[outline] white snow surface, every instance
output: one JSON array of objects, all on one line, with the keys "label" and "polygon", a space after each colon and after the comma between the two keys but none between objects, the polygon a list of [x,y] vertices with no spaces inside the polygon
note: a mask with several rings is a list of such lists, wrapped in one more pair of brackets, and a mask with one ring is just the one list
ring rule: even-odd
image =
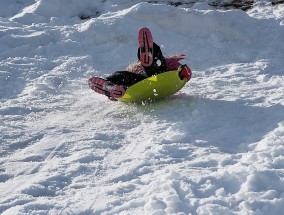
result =
[{"label": "white snow surface", "polygon": [[[0,0],[0,162],[0,214],[7,215],[22,214],[77,214],[84,215],[135,214],[139,215],[190,214],[260,214],[283,215],[284,201],[284,4],[273,6],[265,1],[256,1],[254,7],[246,12],[239,10],[217,10],[202,2],[187,8],[129,0],[116,1],[72,0]],[[156,42],[161,45],[165,55],[184,53],[188,57],[184,62],[192,68],[193,77],[181,91],[166,100],[150,104],[128,104],[110,101],[104,96],[95,93],[87,87],[87,81],[90,76],[105,76],[117,70],[122,70],[130,63],[136,60],[138,29],[145,26],[149,27]],[[78,17],[90,17],[85,20]]]}]

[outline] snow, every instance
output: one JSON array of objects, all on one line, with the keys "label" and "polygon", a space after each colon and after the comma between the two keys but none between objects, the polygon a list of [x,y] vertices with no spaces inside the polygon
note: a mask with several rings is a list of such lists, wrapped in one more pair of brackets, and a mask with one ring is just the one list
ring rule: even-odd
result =
[{"label": "snow", "polygon": [[[155,4],[128,0],[118,1],[32,0],[0,0],[0,117],[0,214],[149,214],[153,215],[174,214],[281,214],[284,206],[284,82],[283,52],[284,22],[283,3],[273,6],[265,1],[255,1],[254,7],[248,11],[215,9],[204,1],[187,7],[175,7],[161,3]],[[143,105],[112,102],[105,97],[95,93],[88,88],[87,81],[90,76],[105,76],[117,70],[122,70],[130,63],[136,60],[137,42],[137,31],[144,26],[149,27],[156,42],[160,45],[167,56],[183,52],[188,57],[184,62],[193,69],[193,77],[180,92],[164,101]]]}]

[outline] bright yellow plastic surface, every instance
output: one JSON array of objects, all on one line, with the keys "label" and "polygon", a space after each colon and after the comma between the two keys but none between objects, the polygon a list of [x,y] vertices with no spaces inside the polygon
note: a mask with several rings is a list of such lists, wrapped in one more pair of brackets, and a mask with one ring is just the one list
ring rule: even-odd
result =
[{"label": "bright yellow plastic surface", "polygon": [[185,85],[187,81],[186,79],[182,80],[180,79],[178,75],[178,71],[169,71],[153,76],[152,76],[137,83],[129,87],[126,91],[123,97],[122,97],[118,99],[119,101],[128,102],[143,102],[159,100],[169,96],[177,92]]}]

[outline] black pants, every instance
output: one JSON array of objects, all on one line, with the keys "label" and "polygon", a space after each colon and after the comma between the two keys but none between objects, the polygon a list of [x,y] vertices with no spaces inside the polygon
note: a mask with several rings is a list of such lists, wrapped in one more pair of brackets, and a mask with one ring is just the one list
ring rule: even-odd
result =
[{"label": "black pants", "polygon": [[128,87],[148,77],[145,76],[145,75],[133,73],[128,71],[117,71],[111,75],[107,77],[106,78],[106,79],[114,84],[119,85],[121,85],[125,87]]}]

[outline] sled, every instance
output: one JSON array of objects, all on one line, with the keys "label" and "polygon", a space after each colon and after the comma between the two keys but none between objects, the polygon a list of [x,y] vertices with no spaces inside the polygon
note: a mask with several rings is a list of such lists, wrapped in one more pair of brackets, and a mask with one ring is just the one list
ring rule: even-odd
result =
[{"label": "sled", "polygon": [[117,99],[118,101],[127,102],[131,102],[135,103],[140,102],[150,102],[160,100],[174,94],[183,88],[186,83],[190,80],[191,76],[191,70],[186,66],[181,68],[180,66],[178,70],[163,72],[165,73],[158,74],[145,79],[129,87],[125,92],[123,96]]},{"label": "sled", "polygon": [[147,78],[134,84],[126,89],[122,86],[114,84],[104,79],[97,77],[91,77],[88,82],[90,88],[96,92],[100,94],[106,95],[110,100],[115,101],[130,102],[135,103],[144,102],[148,102],[160,100],[172,95],[182,89],[187,82],[191,79],[192,73],[190,69],[186,64],[184,65],[180,64],[179,61],[184,59],[185,55],[181,54],[166,59],[168,71]]}]

